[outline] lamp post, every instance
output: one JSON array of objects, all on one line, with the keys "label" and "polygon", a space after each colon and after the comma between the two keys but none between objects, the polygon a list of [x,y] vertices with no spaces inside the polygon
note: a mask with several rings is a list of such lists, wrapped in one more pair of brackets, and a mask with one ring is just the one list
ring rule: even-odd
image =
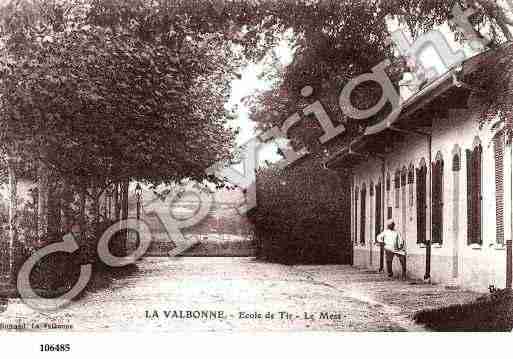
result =
[{"label": "lamp post", "polygon": [[137,208],[136,217],[139,221],[140,218],[141,204],[142,193],[142,189],[139,183],[138,183],[135,189],[136,198],[137,202]]},{"label": "lamp post", "polygon": [[[135,189],[136,199],[136,217],[138,221],[140,220],[141,212],[141,203],[142,193],[142,189],[139,183],[137,183],[137,185]],[[137,242],[138,244],[140,239],[139,230],[139,224],[137,224]]]}]

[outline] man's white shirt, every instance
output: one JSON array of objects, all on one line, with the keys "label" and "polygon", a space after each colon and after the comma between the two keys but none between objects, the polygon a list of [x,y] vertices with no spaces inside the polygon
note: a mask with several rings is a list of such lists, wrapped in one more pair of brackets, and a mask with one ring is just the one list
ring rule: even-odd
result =
[{"label": "man's white shirt", "polygon": [[397,252],[405,252],[405,244],[399,232],[394,230],[386,229],[377,236],[376,242],[383,243],[386,250]]}]

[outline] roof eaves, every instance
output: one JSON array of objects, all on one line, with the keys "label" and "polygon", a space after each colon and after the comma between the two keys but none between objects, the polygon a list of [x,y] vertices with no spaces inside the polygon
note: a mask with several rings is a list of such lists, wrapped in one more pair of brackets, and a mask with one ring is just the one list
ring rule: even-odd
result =
[{"label": "roof eaves", "polygon": [[325,160],[324,165],[329,168],[331,166],[342,160],[350,154],[352,148],[357,148],[364,144],[364,138],[381,133],[390,128],[400,120],[406,118],[448,90],[455,86],[455,76],[463,71],[466,74],[473,72],[479,65],[482,58],[492,54],[493,50],[488,50],[472,57],[466,60],[462,65],[453,67],[444,74],[425,86],[424,88],[401,104],[395,109],[383,120],[373,125],[366,128],[364,134],[351,141],[351,143]]}]

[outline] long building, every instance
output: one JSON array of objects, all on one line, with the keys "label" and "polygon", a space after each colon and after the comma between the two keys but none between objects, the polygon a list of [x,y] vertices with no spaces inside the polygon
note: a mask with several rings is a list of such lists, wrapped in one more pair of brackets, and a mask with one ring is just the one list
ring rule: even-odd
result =
[{"label": "long building", "polygon": [[[512,119],[504,119],[489,109],[498,103],[489,102],[490,93],[476,85],[490,72],[505,68],[504,79],[511,78],[513,59],[513,46],[507,44],[495,50],[490,50],[470,58],[424,86],[400,104],[400,115],[392,119],[383,119],[367,127],[364,133],[326,161],[328,168],[350,168],[352,175],[351,214],[353,251],[353,262],[355,266],[380,269],[381,253],[374,240],[388,219],[392,219],[406,241],[407,274],[411,278],[417,278],[480,291],[487,291],[490,285],[503,288],[506,284],[506,241],[512,239],[512,147],[506,124]],[[509,93],[506,85],[501,93],[493,93],[496,102],[500,102]],[[394,258],[394,273],[400,273],[399,261]]]}]

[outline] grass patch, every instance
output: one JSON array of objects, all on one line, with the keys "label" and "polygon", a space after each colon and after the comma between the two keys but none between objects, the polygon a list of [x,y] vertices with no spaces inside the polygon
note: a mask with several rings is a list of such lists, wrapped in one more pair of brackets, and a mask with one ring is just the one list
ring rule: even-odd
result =
[{"label": "grass patch", "polygon": [[415,322],[425,325],[429,329],[437,331],[493,331],[500,332],[505,331],[510,332],[513,328],[513,291],[504,289],[483,296],[470,303],[459,305],[453,305],[446,307],[435,309],[418,311],[414,317]]}]

